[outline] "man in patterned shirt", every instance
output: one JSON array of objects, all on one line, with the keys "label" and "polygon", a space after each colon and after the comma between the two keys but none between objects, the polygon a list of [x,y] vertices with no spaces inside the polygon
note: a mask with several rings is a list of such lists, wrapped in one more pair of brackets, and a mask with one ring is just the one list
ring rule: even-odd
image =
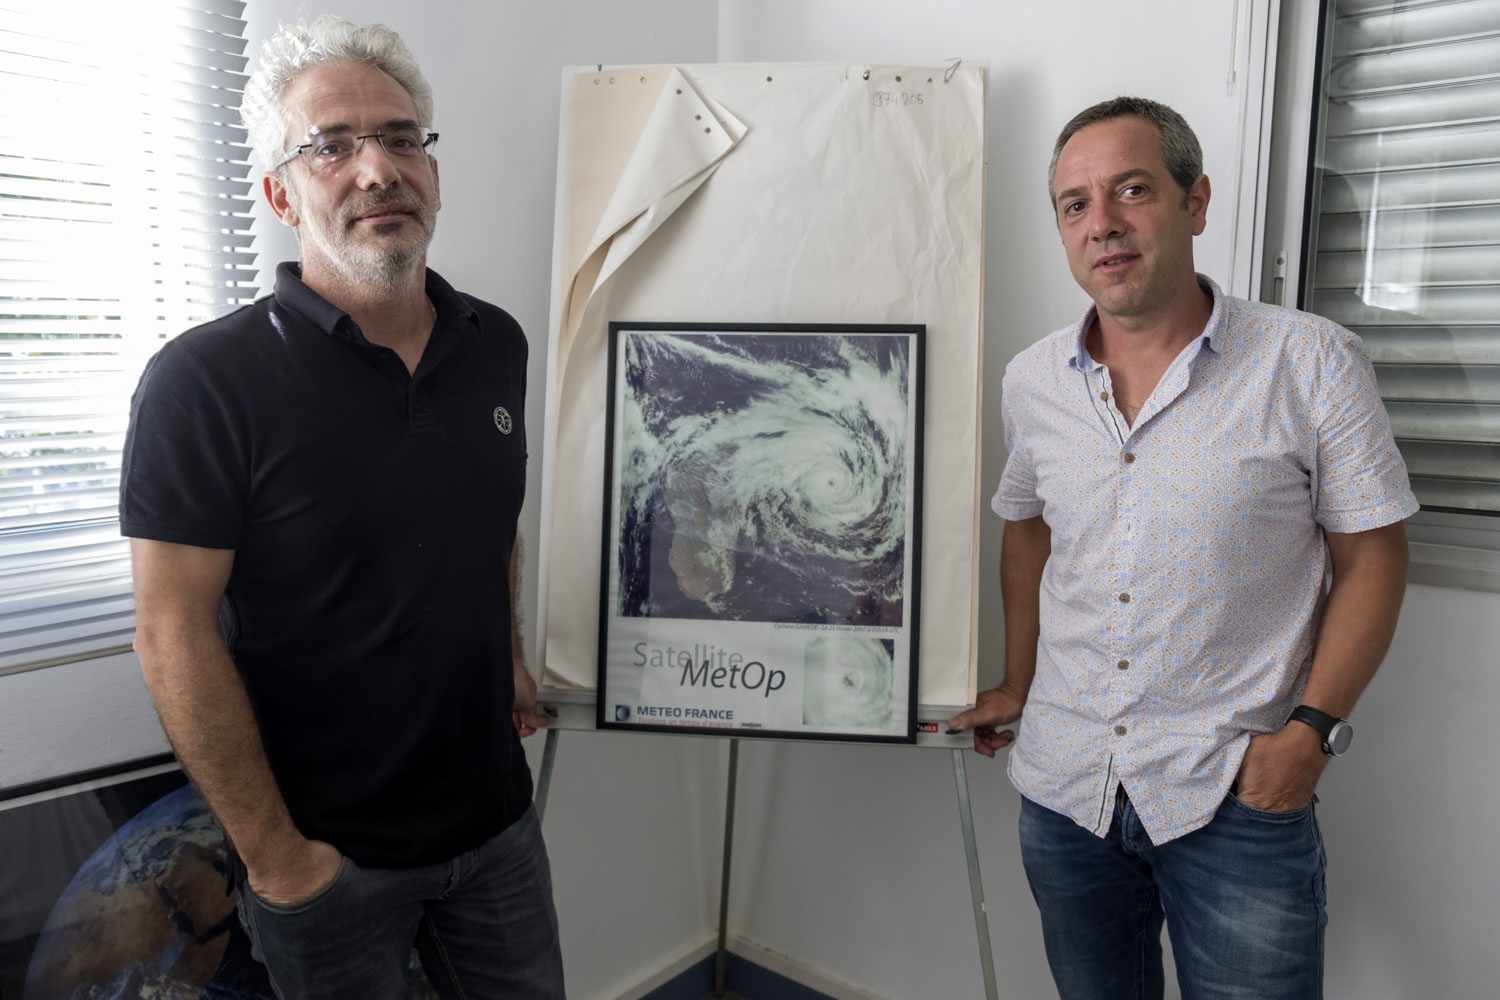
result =
[{"label": "man in patterned shirt", "polygon": [[1062,998],[1163,996],[1161,930],[1167,922],[1184,996],[1321,998],[1325,916],[1323,848],[1314,813],[1314,790],[1328,760],[1349,746],[1349,713],[1388,649],[1403,593],[1407,551],[1402,520],[1417,509],[1361,341],[1323,318],[1232,298],[1193,269],[1192,241],[1205,227],[1210,188],[1197,139],[1179,113],[1149,100],[1123,97],[1086,109],[1067,124],[1056,142],[1048,184],[1071,273],[1095,303],[1080,320],[1021,353],[1007,368],[1002,405],[1009,459],[992,505],[1005,520],[1000,573],[1006,620],[1006,679],[950,724],[975,731],[975,748],[989,757],[1016,738],[1012,725],[1026,712],[1007,770],[1023,797],[1020,828],[1023,862],[1041,913],[1048,960]]}]

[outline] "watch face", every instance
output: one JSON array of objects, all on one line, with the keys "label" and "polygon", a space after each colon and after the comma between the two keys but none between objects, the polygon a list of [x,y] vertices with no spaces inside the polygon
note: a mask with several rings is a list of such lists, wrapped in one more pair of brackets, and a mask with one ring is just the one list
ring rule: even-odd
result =
[{"label": "watch face", "polygon": [[1341,721],[1333,726],[1325,741],[1328,751],[1335,756],[1343,754],[1349,747],[1352,742],[1353,728],[1349,723]]}]

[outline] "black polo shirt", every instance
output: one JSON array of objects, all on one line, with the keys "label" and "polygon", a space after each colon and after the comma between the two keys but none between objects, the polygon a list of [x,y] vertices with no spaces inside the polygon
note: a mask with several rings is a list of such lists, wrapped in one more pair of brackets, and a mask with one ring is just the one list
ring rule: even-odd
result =
[{"label": "black polo shirt", "polygon": [[437,310],[437,324],[414,374],[393,350],[368,343],[351,318],[303,285],[297,265],[280,265],[274,294],[172,340],[149,362],[134,396],[122,472],[120,515],[124,535],[236,551],[220,614],[225,638],[251,699],[273,773],[302,834],[332,843],[362,866],[401,867],[445,861],[495,835],[524,811],[531,797],[531,778],[511,718],[513,696],[508,566],[525,486],[524,406],[527,346],[518,324],[501,309],[458,292],[429,270],[426,289]]}]

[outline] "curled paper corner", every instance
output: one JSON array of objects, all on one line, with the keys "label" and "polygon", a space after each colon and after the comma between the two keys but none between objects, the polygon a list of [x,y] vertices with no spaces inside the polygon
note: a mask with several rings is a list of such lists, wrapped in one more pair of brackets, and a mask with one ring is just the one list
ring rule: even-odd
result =
[{"label": "curled paper corner", "polygon": [[[563,311],[566,321],[559,341],[558,364],[564,365],[589,301],[611,277],[711,175],[748,132],[750,127],[705,93],[684,72],[673,67],[633,143],[632,150],[592,231],[592,236],[570,278],[570,287]],[[572,162],[588,156],[589,137],[584,135],[569,153]]]}]

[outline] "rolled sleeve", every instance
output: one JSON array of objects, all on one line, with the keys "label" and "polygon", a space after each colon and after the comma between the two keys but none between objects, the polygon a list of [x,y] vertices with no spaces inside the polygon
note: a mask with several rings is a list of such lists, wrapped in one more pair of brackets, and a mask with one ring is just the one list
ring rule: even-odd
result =
[{"label": "rolled sleeve", "polygon": [[991,508],[997,515],[1008,520],[1026,520],[1043,514],[1044,504],[1037,492],[1037,481],[1028,443],[1025,438],[1022,408],[1014,402],[1020,390],[1012,371],[1008,371],[1003,383],[1002,412],[1005,445],[1008,453],[1007,461],[996,492],[991,501]]},{"label": "rolled sleeve", "polygon": [[1348,533],[1375,529],[1404,519],[1420,508],[1411,490],[1406,467],[1393,438],[1387,412],[1380,397],[1374,370],[1361,340],[1351,332],[1337,326],[1325,341],[1319,381],[1318,474],[1314,518],[1327,532]]}]

